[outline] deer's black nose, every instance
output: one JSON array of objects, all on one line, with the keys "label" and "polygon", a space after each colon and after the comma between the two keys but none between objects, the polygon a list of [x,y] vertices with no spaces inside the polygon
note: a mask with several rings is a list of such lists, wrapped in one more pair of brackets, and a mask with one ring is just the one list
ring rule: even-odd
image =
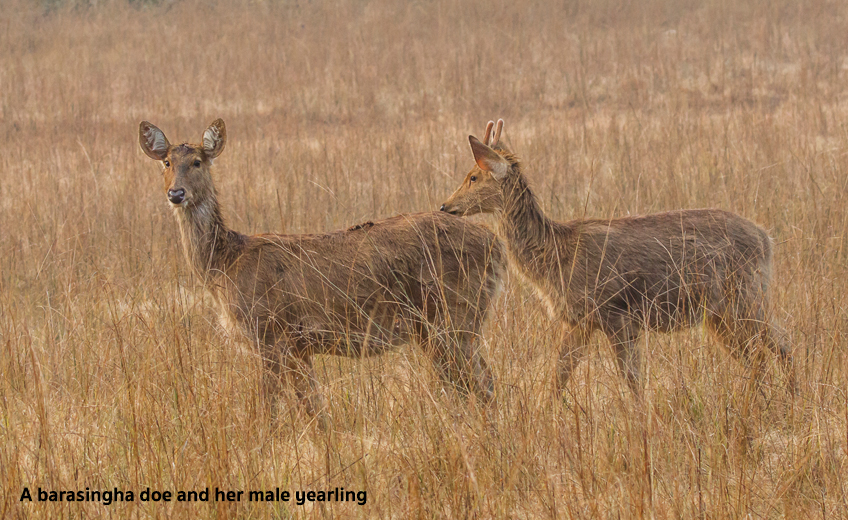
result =
[{"label": "deer's black nose", "polygon": [[181,188],[176,190],[170,189],[168,191],[168,197],[169,201],[173,204],[180,204],[184,201],[185,197],[185,190]]},{"label": "deer's black nose", "polygon": [[440,208],[440,211],[444,212],[445,210],[445,206],[443,203]]}]

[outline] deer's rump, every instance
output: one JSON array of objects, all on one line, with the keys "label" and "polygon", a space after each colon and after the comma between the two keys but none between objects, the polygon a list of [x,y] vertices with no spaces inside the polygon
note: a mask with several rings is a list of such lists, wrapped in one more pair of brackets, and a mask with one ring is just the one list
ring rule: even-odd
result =
[{"label": "deer's rump", "polygon": [[704,313],[723,314],[729,305],[759,305],[765,296],[771,264],[771,243],[764,230],[738,215],[718,210],[682,210],[645,216],[608,220],[587,220],[568,223],[570,241],[578,241],[571,265],[560,268],[561,294],[569,294],[569,312],[596,321],[624,315],[641,320],[648,328],[667,331],[692,325],[704,318]]},{"label": "deer's rump", "polygon": [[500,270],[504,262],[500,244],[489,230],[460,218],[440,213],[405,214],[381,221],[370,222],[332,233],[303,235],[260,235],[247,238],[239,259],[227,272],[220,290],[228,292],[223,301],[239,302],[228,310],[250,335],[267,340],[285,341],[321,352],[349,355],[369,355],[432,333],[433,328],[448,324],[456,330],[478,331],[497,289]]}]

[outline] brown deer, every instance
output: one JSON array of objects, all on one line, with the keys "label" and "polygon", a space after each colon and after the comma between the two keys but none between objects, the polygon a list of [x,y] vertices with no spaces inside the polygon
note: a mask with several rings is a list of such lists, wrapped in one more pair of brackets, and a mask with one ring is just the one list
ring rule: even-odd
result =
[{"label": "brown deer", "polygon": [[500,143],[503,121],[487,124],[484,142],[468,136],[476,164],[440,210],[455,215],[494,213],[498,221],[498,233],[505,242],[511,266],[535,288],[553,318],[564,321],[562,346],[557,366],[557,389],[562,391],[583,355],[592,332],[602,330],[614,347],[618,368],[635,394],[640,392],[640,354],[637,342],[641,329],[669,332],[703,323],[739,359],[762,362],[760,344],[779,354],[793,387],[790,350],[781,333],[767,318],[767,299],[772,257],[772,243],[764,230],[740,216],[717,209],[679,210],[643,216],[608,219],[582,219],[559,223],[545,216],[527,182],[519,158]]},{"label": "brown deer", "polygon": [[266,365],[265,394],[276,392],[281,374],[291,380],[298,396],[322,427],[327,426],[323,400],[312,367],[313,354],[368,356],[414,341],[427,348],[441,376],[462,390],[472,390],[486,403],[493,397],[493,381],[486,363],[474,345],[498,290],[500,274],[506,261],[497,237],[485,228],[439,212],[403,215],[330,233],[295,235],[265,234],[246,236],[226,227],[211,175],[212,161],[221,154],[227,139],[224,122],[219,118],[204,131],[201,144],[171,145],[162,130],[146,121],[140,123],[139,142],[144,153],[163,164],[164,188],[180,229],[184,253],[189,265],[220,306],[222,322],[236,326],[258,345]]}]

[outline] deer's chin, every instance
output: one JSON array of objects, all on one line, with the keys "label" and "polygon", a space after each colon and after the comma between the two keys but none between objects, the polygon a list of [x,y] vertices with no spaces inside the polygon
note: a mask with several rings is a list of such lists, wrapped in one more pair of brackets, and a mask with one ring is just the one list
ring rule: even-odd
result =
[{"label": "deer's chin", "polygon": [[182,202],[176,203],[172,203],[174,202],[169,201],[169,203],[172,209],[177,210],[185,210],[189,208],[191,204],[191,198],[186,198],[181,201]]}]

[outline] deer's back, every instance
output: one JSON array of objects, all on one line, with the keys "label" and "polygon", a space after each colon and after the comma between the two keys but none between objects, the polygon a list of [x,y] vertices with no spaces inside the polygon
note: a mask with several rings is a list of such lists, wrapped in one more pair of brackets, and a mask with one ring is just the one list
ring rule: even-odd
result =
[{"label": "deer's back", "polygon": [[[600,319],[611,314],[623,313],[645,317],[650,328],[668,330],[697,321],[702,315],[703,304],[714,308],[729,297],[744,298],[762,296],[770,270],[771,244],[766,232],[752,222],[729,212],[708,209],[675,211],[643,216],[606,220],[582,220],[553,225],[553,231],[557,238],[558,250],[546,251],[545,267],[550,285],[576,319],[591,314]],[[567,265],[551,259],[551,253],[568,259]]]},{"label": "deer's back", "polygon": [[494,296],[503,258],[501,247],[492,232],[460,218],[440,213],[398,215],[389,219],[357,225],[346,230],[323,234],[291,235],[259,235],[247,238],[240,260],[228,271],[226,298],[237,320],[248,324],[257,323],[268,331],[307,338],[313,343],[338,343],[340,333],[354,338],[367,333],[380,339],[377,343],[394,344],[408,339],[408,323],[434,319],[438,313],[450,312],[453,319],[469,320],[469,326],[480,322]]}]

